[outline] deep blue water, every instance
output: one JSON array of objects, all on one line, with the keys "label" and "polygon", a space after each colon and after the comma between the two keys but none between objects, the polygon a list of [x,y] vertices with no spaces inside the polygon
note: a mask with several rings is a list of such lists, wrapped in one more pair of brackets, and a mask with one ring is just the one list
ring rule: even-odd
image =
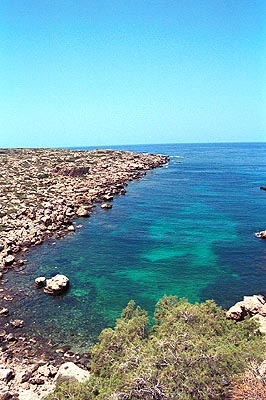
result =
[{"label": "deep blue water", "polygon": [[[266,293],[266,242],[255,238],[254,232],[266,229],[266,192],[258,188],[266,183],[266,170],[265,165],[266,143],[240,144],[177,144],[115,147],[125,150],[166,154],[172,156],[169,165],[149,172],[143,179],[129,184],[126,196],[115,197],[112,210],[104,211],[98,207],[89,219],[76,220],[83,225],[75,234],[71,234],[62,240],[48,242],[33,249],[27,256],[28,262],[26,270],[21,273],[11,272],[8,276],[10,285],[16,285],[23,295],[13,302],[14,316],[23,318],[27,329],[45,338],[54,337],[61,343],[72,344],[74,348],[94,342],[102,328],[113,325],[116,319],[129,300],[133,299],[152,314],[156,302],[165,294],[186,297],[193,302],[213,298],[220,305],[227,307],[249,294]],[[33,282],[35,277],[44,275],[48,277],[56,271],[67,275],[71,282],[71,288],[65,296],[54,298],[44,294],[34,288]]]}]

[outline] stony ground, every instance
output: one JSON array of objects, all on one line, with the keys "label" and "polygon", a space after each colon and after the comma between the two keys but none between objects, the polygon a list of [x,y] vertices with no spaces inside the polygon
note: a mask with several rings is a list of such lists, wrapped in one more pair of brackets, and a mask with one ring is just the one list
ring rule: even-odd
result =
[{"label": "stony ground", "polygon": [[25,260],[24,253],[32,246],[40,245],[47,237],[59,237],[75,230],[73,219],[77,217],[89,217],[96,202],[100,202],[102,207],[107,209],[112,207],[111,203],[115,195],[125,195],[127,182],[142,177],[148,170],[164,165],[168,160],[168,156],[153,155],[110,150],[77,151],[58,149],[0,149],[0,347],[0,399],[21,399],[34,400],[47,393],[53,386],[53,380],[59,365],[66,361],[73,361],[78,365],[86,369],[89,359],[89,354],[75,355],[66,348],[58,348],[54,343],[40,344],[37,339],[21,336],[19,329],[23,321],[9,319],[9,308],[12,308],[12,298],[6,294],[4,289],[5,275],[9,268],[21,268]]}]

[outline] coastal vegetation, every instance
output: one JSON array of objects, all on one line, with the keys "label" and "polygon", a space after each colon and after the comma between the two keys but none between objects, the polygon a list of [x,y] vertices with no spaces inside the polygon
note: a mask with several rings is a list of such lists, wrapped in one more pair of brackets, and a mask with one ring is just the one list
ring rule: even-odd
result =
[{"label": "coastal vegetation", "polygon": [[116,400],[158,400],[165,399],[200,400],[223,399],[227,395],[231,383],[237,376],[241,376],[249,367],[262,361],[265,351],[264,337],[259,333],[257,322],[248,317],[239,323],[226,318],[225,311],[210,300],[203,303],[190,304],[187,300],[178,298],[174,296],[165,296],[157,303],[154,315],[153,326],[150,322],[147,312],[131,301],[123,311],[114,328],[104,329],[100,335],[97,343],[92,349],[90,363],[88,367],[91,373],[89,379],[83,383],[65,383],[58,386],[54,394],[48,396],[47,400],[61,400],[65,399],[86,400]]}]

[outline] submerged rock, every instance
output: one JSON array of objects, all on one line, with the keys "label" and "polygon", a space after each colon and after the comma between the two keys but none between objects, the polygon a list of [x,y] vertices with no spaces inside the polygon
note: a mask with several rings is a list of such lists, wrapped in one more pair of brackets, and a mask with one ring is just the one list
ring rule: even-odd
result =
[{"label": "submerged rock", "polygon": [[68,278],[64,275],[57,274],[57,275],[51,278],[46,280],[46,285],[44,288],[44,292],[52,295],[56,295],[64,293],[68,288],[69,286],[69,278]]},{"label": "submerged rock", "polygon": [[23,325],[24,321],[19,319],[13,319],[15,320],[11,320],[10,323],[11,327],[16,328],[21,328]]}]

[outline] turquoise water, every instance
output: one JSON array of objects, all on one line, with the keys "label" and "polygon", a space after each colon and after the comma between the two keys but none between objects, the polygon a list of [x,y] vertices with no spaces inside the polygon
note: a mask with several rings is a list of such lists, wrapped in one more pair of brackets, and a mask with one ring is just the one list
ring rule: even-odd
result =
[{"label": "turquoise water", "polygon": [[[204,144],[135,146],[121,147],[130,150],[167,154],[172,157],[169,165],[149,172],[142,180],[128,184],[126,196],[115,197],[112,210],[104,211],[98,207],[90,218],[75,221],[83,225],[77,232],[57,241],[53,240],[33,249],[27,256],[28,262],[27,267],[22,273],[10,272],[8,276],[10,286],[15,286],[20,293],[13,302],[13,316],[24,319],[26,329],[43,338],[53,337],[62,344],[71,344],[74,349],[92,344],[103,327],[112,326],[127,302],[132,299],[152,313],[156,302],[165,294],[186,297],[193,302],[214,298],[218,304],[227,307],[237,301],[244,295],[266,292],[266,242],[255,238],[253,233],[266,228],[266,192],[258,188],[266,183],[266,171],[265,164],[266,144]],[[53,298],[35,289],[33,283],[35,277],[42,275],[49,277],[57,272],[66,274],[71,280],[70,290],[65,296]]]}]

